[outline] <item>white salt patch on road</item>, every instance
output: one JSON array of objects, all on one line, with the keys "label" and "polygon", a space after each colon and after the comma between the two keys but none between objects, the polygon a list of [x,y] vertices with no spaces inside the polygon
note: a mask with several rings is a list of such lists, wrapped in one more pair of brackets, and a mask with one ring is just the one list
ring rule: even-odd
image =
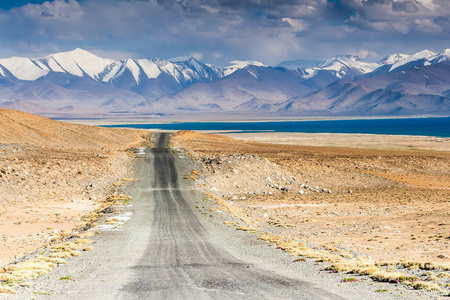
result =
[{"label": "white salt patch on road", "polygon": [[[113,224],[108,224],[96,225],[95,229],[103,231],[118,231],[123,230],[123,226],[126,222],[132,218],[133,213],[131,212],[125,212],[123,213],[107,219],[114,219]],[[130,207],[131,205],[127,206]]]}]

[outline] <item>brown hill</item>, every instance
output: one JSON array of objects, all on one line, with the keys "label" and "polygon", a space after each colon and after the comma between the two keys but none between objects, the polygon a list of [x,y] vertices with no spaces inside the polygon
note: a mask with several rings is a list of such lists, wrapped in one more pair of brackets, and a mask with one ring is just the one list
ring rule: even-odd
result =
[{"label": "brown hill", "polygon": [[17,143],[44,146],[59,146],[73,148],[96,148],[125,149],[137,144],[142,141],[144,136],[148,136],[148,131],[111,128],[104,128],[100,127],[66,123],[31,114],[18,111],[0,108],[0,143],[7,144]]}]

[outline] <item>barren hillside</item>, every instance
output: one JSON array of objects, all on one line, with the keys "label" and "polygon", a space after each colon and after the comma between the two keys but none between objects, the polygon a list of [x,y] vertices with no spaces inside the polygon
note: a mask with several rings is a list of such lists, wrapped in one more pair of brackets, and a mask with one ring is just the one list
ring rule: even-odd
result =
[{"label": "barren hillside", "polygon": [[94,147],[114,149],[125,149],[140,141],[146,133],[146,131],[110,128],[105,128],[60,122],[35,115],[14,110],[0,109],[0,143],[7,144],[19,143],[22,144],[30,144],[44,146],[60,146],[74,148],[90,148]]},{"label": "barren hillside", "polygon": [[0,109],[0,266],[8,264],[25,255],[50,244],[62,233],[69,232],[75,227],[84,224],[83,217],[100,208],[106,199],[118,191],[120,185],[132,176],[131,165],[133,158],[125,152],[127,148],[148,142],[149,133],[141,130],[113,129],[65,123],[14,110]]}]

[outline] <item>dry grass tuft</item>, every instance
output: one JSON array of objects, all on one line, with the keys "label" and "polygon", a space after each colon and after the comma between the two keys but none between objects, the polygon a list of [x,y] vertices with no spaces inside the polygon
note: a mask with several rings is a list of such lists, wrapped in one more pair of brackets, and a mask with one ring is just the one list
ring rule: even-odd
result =
[{"label": "dry grass tuft", "polygon": [[406,268],[417,267],[418,269],[425,270],[439,270],[450,271],[450,265],[446,265],[440,264],[433,262],[425,262],[405,261],[401,261],[400,264]]},{"label": "dry grass tuft", "polygon": [[341,260],[333,263],[325,268],[327,270],[331,270],[337,272],[348,272],[363,275],[371,275],[381,270],[374,265],[373,261],[366,257],[362,257],[355,260],[348,261],[346,260]]},{"label": "dry grass tuft", "polygon": [[17,276],[12,274],[5,273],[1,273],[3,274],[0,274],[0,281],[3,282],[7,282],[12,281],[19,280]]},{"label": "dry grass tuft", "polygon": [[248,231],[254,231],[258,230],[256,228],[242,225],[238,227],[236,227],[237,230]]},{"label": "dry grass tuft", "polygon": [[73,242],[76,244],[91,244],[93,241],[89,239],[77,239]]},{"label": "dry grass tuft", "polygon": [[439,274],[436,276],[439,278],[449,278],[450,276],[450,274],[448,273],[443,272]]},{"label": "dry grass tuft", "polygon": [[19,285],[23,287],[28,287],[32,286],[32,283],[30,282],[20,282]]},{"label": "dry grass tuft", "polygon": [[0,286],[0,293],[7,294],[14,294],[18,293],[14,290],[14,288],[6,286]]},{"label": "dry grass tuft", "polygon": [[56,266],[54,259],[38,256],[36,258],[23,262],[16,264],[14,268],[9,268],[12,270],[7,273],[0,273],[0,280],[5,282],[10,281],[17,281],[35,277],[39,275],[46,274],[52,270],[52,268]]},{"label": "dry grass tuft", "polygon": [[93,237],[95,234],[92,232],[86,232],[82,234],[78,237],[82,238],[86,238]]},{"label": "dry grass tuft", "polygon": [[17,266],[15,265],[8,265],[3,267],[2,266],[1,271],[5,273],[14,271],[15,270]]},{"label": "dry grass tuft", "polygon": [[399,278],[403,276],[407,276],[405,274],[397,272],[390,272],[382,270],[378,270],[380,271],[374,273],[370,276],[373,280],[385,282],[397,283],[398,278]]},{"label": "dry grass tuft", "polygon": [[81,247],[81,246],[75,243],[67,242],[66,243],[58,244],[55,245],[51,247],[51,251],[54,252],[59,252],[75,250]]},{"label": "dry grass tuft", "polygon": [[74,256],[81,256],[82,254],[82,253],[78,251],[73,250],[68,252],[71,254],[69,255]]},{"label": "dry grass tuft", "polygon": [[69,252],[65,251],[63,252],[59,252],[53,253],[49,255],[52,258],[70,258],[72,256]]},{"label": "dry grass tuft", "polygon": [[412,287],[415,289],[433,290],[439,291],[440,289],[441,288],[437,285],[429,282],[417,281],[412,284]]},{"label": "dry grass tuft", "polygon": [[403,260],[399,260],[401,261],[381,261],[376,264],[379,266],[401,266],[408,269],[413,270],[439,270],[450,271],[450,265],[448,264],[440,264],[433,262],[422,262]]},{"label": "dry grass tuft", "polygon": [[282,236],[277,235],[273,236],[266,234],[264,234],[259,237],[258,238],[258,239],[267,241],[268,242],[273,243],[277,243],[284,239],[284,237]]}]

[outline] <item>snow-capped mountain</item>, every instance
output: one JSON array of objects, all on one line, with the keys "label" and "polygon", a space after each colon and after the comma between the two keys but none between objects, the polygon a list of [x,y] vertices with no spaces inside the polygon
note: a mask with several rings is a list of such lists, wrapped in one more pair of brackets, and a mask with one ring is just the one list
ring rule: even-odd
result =
[{"label": "snow-capped mountain", "polygon": [[300,95],[306,95],[314,90],[301,83],[304,81],[296,71],[279,68],[250,65],[242,69],[237,70],[228,76],[212,82],[192,85],[172,95],[168,95],[149,103],[152,107],[162,111],[167,112],[174,107],[185,110],[211,110],[215,111],[220,110],[247,110],[267,108],[276,103]]},{"label": "snow-capped mountain", "polygon": [[76,49],[72,51],[57,53],[41,58],[14,57],[0,60],[0,107],[19,109],[48,116],[86,116],[123,113],[128,114],[144,114],[200,112],[244,113],[308,115],[350,115],[450,114],[450,48],[437,53],[426,50],[410,55],[398,53],[390,55],[376,63],[367,62],[356,56],[339,55],[324,61],[295,60],[281,63],[275,68],[256,61],[232,61],[228,67],[223,68],[204,63],[192,57],[182,57],[168,60],[158,59],[131,59],[115,60],[102,58],[82,49]]},{"label": "snow-capped mountain", "polygon": [[43,58],[34,59],[14,57],[7,59],[0,59],[0,75],[7,77],[13,77],[20,80],[24,80],[33,81],[42,78],[52,72],[66,74],[81,77],[89,77],[95,81],[109,83],[115,83],[120,82],[121,77],[128,73],[131,75],[136,85],[139,85],[143,80],[156,79],[163,73],[171,77],[180,84],[186,84],[205,81],[210,81],[218,77],[224,76],[220,72],[202,63],[191,57],[185,61],[180,61],[174,62],[158,59],[128,59],[115,61],[115,60],[101,58],[89,52],[82,49],[76,49],[72,51],[53,54]]},{"label": "snow-capped mountain", "polygon": [[415,64],[423,66],[435,64],[441,62],[446,61],[448,57],[444,56],[447,50],[442,51],[439,53],[435,53],[431,51],[427,50],[423,50],[412,55],[398,54],[396,55],[401,55],[401,57],[397,57],[397,59],[386,60],[384,64],[390,66],[388,72],[394,72],[400,70],[403,66]]},{"label": "snow-capped mountain", "polygon": [[230,62],[231,65],[228,66],[224,68],[223,76],[227,76],[233,73],[238,70],[243,69],[249,66],[260,66],[264,67],[266,66],[262,63],[257,61],[245,61],[235,60]]},{"label": "snow-capped mountain", "polygon": [[338,55],[325,61],[308,61],[304,60],[283,62],[280,65],[289,69],[292,69],[299,73],[302,78],[306,80],[304,84],[314,89],[319,89],[329,85],[337,80],[343,79],[347,79],[363,75],[372,71],[380,66],[379,64],[366,62],[356,56],[348,55]]},{"label": "snow-capped mountain", "polygon": [[347,78],[351,76],[355,76],[365,74],[370,72],[376,69],[379,65],[375,63],[369,63],[364,61],[357,56],[347,55],[338,55],[326,61],[318,67],[318,69],[334,71],[336,72],[336,76],[340,78]]},{"label": "snow-capped mountain", "polygon": [[395,53],[397,54],[392,54],[385,57],[385,58],[378,62],[378,63],[380,66],[387,65],[392,65],[396,63],[404,60],[410,57],[411,57],[411,55],[399,53]]},{"label": "snow-capped mountain", "polygon": [[445,115],[450,114],[450,50],[444,50],[438,53],[434,53],[430,51],[424,51],[411,55],[391,55],[383,60],[384,65],[374,71],[350,80],[340,80],[307,96],[296,97],[285,102],[281,110],[293,114],[298,114],[305,111],[316,114],[324,113],[340,115],[405,115],[432,114]]}]

